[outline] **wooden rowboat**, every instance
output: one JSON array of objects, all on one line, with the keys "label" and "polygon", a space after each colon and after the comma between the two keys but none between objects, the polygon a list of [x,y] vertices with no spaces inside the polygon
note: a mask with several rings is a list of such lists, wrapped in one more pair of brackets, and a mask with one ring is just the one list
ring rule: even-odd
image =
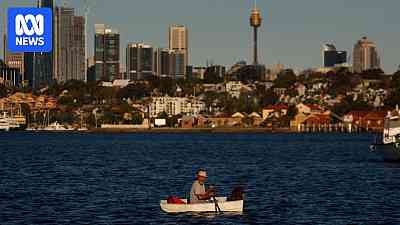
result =
[{"label": "wooden rowboat", "polygon": [[[161,209],[165,212],[170,213],[175,213],[196,212],[200,213],[207,212],[216,212],[216,204],[213,202],[202,203],[192,204],[171,204],[167,203],[167,200],[161,200],[160,205]],[[227,201],[227,197],[216,197],[220,211],[225,212],[243,212],[243,208],[244,202],[243,200],[233,201]],[[187,199],[180,199],[186,203],[187,203]]]}]

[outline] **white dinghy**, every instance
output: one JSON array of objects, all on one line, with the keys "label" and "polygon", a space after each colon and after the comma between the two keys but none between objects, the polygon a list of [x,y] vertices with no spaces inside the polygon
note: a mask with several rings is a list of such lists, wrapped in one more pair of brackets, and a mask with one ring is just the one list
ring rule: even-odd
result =
[{"label": "white dinghy", "polygon": [[207,212],[237,212],[242,213],[243,211],[244,200],[231,201],[227,201],[227,197],[216,197],[217,203],[213,202],[200,203],[192,204],[188,204],[186,199],[180,199],[187,204],[174,204],[167,203],[167,200],[161,200],[160,204],[161,208],[164,212],[171,213],[175,213],[196,212],[200,213]]}]

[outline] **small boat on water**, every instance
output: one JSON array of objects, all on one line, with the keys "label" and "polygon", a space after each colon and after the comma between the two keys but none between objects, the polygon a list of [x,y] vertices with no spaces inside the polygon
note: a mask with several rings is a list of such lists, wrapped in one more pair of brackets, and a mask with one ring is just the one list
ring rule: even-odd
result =
[{"label": "small boat on water", "polygon": [[45,131],[74,131],[75,129],[71,127],[66,126],[61,124],[56,121],[56,122],[53,123],[43,129]]},{"label": "small boat on water", "polygon": [[10,125],[8,120],[4,118],[0,118],[0,131],[9,131],[10,129]]},{"label": "small boat on water", "polygon": [[375,140],[375,143],[370,146],[371,151],[377,152],[383,154],[384,161],[391,162],[400,162],[400,111],[398,106],[395,111],[389,112],[386,117],[384,123],[384,128],[383,133],[380,137]]},{"label": "small boat on water", "polygon": [[5,112],[3,112],[1,116],[0,114],[0,130],[4,131],[8,131],[21,130],[25,129],[24,127],[24,123],[20,121],[25,121],[25,119],[23,116],[23,120],[18,116],[10,116]]},{"label": "small boat on water", "polygon": [[212,212],[218,212],[216,211],[225,212],[234,212],[243,213],[244,200],[228,201],[226,197],[216,197],[217,203],[211,201],[211,202],[192,204],[187,204],[187,199],[180,199],[186,204],[172,204],[167,202],[167,200],[161,200],[160,205],[161,209],[165,212],[170,213],[180,213],[195,212],[199,213]]}]

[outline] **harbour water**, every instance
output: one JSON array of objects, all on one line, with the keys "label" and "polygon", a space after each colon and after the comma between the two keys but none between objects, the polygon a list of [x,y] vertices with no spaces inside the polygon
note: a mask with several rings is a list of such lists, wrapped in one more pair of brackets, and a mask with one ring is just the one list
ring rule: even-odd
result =
[{"label": "harbour water", "polygon": [[[347,224],[400,224],[400,165],[384,163],[379,155],[369,152],[368,147],[374,136],[363,134],[102,134],[24,133],[0,133],[0,225],[13,224]],[[208,169],[209,183],[216,184],[220,195],[229,195],[233,186],[242,185],[247,190],[244,215],[167,215],[159,209],[159,200],[164,199],[170,195],[187,196],[197,168]]]}]

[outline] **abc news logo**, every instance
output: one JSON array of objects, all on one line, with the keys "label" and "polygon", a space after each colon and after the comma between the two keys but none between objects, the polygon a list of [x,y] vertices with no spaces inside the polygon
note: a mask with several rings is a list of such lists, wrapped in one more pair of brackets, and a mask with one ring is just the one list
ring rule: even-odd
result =
[{"label": "abc news logo", "polygon": [[48,52],[52,51],[52,31],[53,27],[52,22],[52,10],[49,8],[9,8],[8,13],[8,47],[11,52]]}]

